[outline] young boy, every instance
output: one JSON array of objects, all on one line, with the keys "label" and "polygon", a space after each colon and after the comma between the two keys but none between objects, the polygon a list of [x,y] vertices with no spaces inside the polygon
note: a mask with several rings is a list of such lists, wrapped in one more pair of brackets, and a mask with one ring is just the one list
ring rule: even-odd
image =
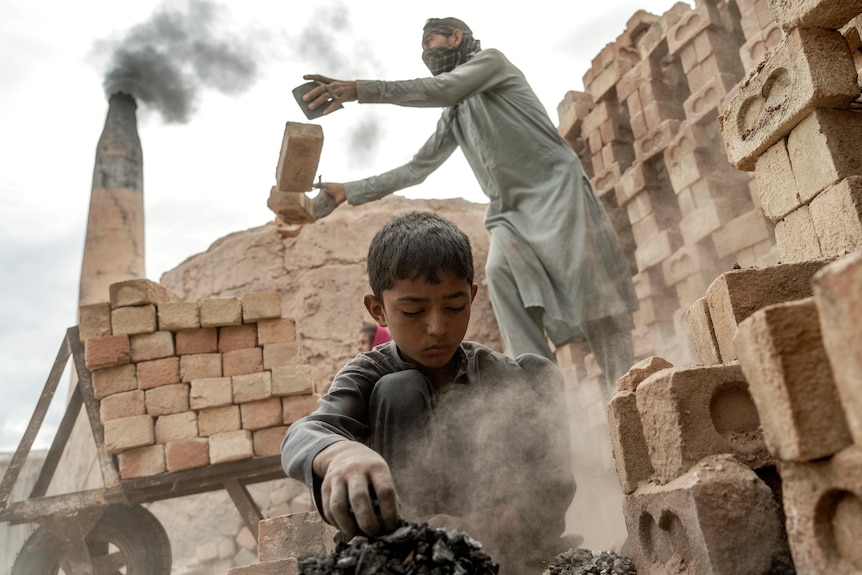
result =
[{"label": "young boy", "polygon": [[390,221],[374,236],[368,251],[367,270],[372,293],[364,297],[365,308],[379,325],[388,327],[392,339],[389,344],[353,358],[338,372],[315,412],[290,426],[282,447],[282,463],[288,476],[304,481],[311,489],[317,508],[326,521],[340,529],[347,540],[358,533],[377,535],[394,530],[399,520],[428,521],[436,527],[460,528],[479,540],[505,573],[542,573],[541,560],[549,561],[560,551],[566,513],[575,491],[561,373],[551,360],[530,353],[512,359],[474,342],[464,341],[476,288],[469,238],[450,221],[431,213],[413,212]]}]

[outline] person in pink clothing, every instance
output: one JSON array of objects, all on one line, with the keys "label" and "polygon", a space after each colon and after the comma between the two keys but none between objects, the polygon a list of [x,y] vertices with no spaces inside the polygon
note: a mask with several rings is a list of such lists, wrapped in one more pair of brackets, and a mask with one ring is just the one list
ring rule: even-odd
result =
[{"label": "person in pink clothing", "polygon": [[364,322],[360,328],[358,351],[360,353],[368,352],[378,345],[390,341],[391,337],[387,328],[372,323]]}]

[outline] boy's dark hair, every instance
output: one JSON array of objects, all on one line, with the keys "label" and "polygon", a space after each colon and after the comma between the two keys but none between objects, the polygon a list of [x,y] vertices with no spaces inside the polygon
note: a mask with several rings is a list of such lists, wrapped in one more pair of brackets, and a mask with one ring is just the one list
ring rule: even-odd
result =
[{"label": "boy's dark hair", "polygon": [[469,237],[452,222],[434,213],[414,211],[394,219],[383,226],[375,235],[370,244],[367,259],[367,272],[370,286],[375,297],[382,302],[381,295],[382,291],[393,287],[396,282],[403,279],[413,280],[424,277],[431,283],[440,283],[438,272],[446,271],[472,284],[474,275],[472,252]]}]

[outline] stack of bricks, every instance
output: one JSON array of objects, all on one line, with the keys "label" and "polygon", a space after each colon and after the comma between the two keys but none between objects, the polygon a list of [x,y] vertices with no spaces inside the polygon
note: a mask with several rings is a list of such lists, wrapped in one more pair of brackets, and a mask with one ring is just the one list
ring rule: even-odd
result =
[{"label": "stack of bricks", "polygon": [[[801,337],[795,320],[775,321],[772,325],[795,353],[783,363],[774,359],[775,345],[766,338],[764,328],[741,340],[748,321],[774,306],[793,306],[812,297],[812,280],[833,260],[820,260],[730,271],[720,275],[708,288],[706,296],[686,314],[698,354],[698,365],[676,367],[656,356],[639,362],[618,382],[619,388],[607,408],[616,471],[625,497],[623,508],[633,556],[639,573],[665,573],[669,564],[686,573],[757,573],[790,572],[796,553],[787,539],[796,511],[781,504],[782,454],[773,447],[773,434],[788,436],[788,413],[804,413],[830,392],[825,388],[814,397],[796,395],[797,405],[782,401],[774,383],[779,373],[796,372],[790,379],[819,387],[817,370],[801,369],[814,347],[810,337]],[[829,437],[842,434],[834,401],[829,412],[821,412],[821,424],[800,430],[799,435],[824,437],[810,442],[829,441]],[[768,385],[752,377],[751,369],[771,369]],[[736,357],[739,351],[752,357],[746,365]],[[811,569],[798,572],[829,572]],[[785,418],[776,422],[776,413]]]},{"label": "stack of bricks", "polygon": [[657,354],[683,364],[694,357],[683,314],[703,293],[713,279],[736,263],[745,267],[778,263],[773,227],[759,209],[755,178],[731,165],[726,156],[718,123],[719,111],[744,76],[747,65],[758,51],[774,45],[776,24],[765,16],[765,1],[698,0],[693,8],[680,2],[659,17],[640,10],[629,20],[625,31],[596,57],[584,80],[585,92],[569,92],[559,107],[559,132],[581,157],[593,185],[609,213],[628,257],[640,306],[635,316],[634,342],[637,359]]},{"label": "stack of bricks", "polygon": [[775,224],[776,241],[782,260],[790,262],[842,254],[862,246],[862,162],[859,152],[862,147],[862,113],[859,109],[859,76],[849,40],[858,43],[859,32],[854,23],[862,8],[862,3],[816,1],[799,4],[770,0],[769,5],[776,23],[785,33],[785,37],[758,67],[746,78],[720,118],[721,131],[729,160],[741,170],[753,171],[760,194],[763,213]]},{"label": "stack of bricks", "polygon": [[778,461],[789,544],[797,573],[858,574],[862,568],[862,543],[859,535],[862,524],[862,330],[859,319],[862,309],[862,252],[857,251],[821,268],[811,279],[811,296],[791,302],[771,305],[758,310],[740,323],[733,341],[760,417],[767,447]]},{"label": "stack of bricks", "polygon": [[322,129],[320,125],[286,122],[282,144],[276,169],[276,185],[271,188],[267,205],[280,219],[289,224],[303,224],[315,221],[314,209],[311,199],[304,193],[312,189],[322,149],[323,141]]},{"label": "stack of bricks", "polygon": [[220,463],[277,454],[288,426],[317,407],[310,366],[301,364],[294,319],[282,316],[280,293],[274,292],[250,292],[238,297],[209,298],[196,302],[184,302],[153,281],[133,280],[110,285],[110,301],[82,306],[79,311],[79,332],[84,344],[86,365],[92,373],[93,390],[99,404],[106,451],[116,455],[121,478],[126,479],[197,468]]}]

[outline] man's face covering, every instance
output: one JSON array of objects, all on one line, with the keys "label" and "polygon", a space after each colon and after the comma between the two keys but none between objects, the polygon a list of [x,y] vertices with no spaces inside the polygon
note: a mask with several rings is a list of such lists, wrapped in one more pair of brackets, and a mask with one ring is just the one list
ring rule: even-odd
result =
[{"label": "man's face covering", "polygon": [[440,19],[432,18],[426,22],[423,31],[423,39],[436,34],[449,38],[456,29],[462,31],[462,40],[460,46],[429,47],[423,50],[422,59],[430,71],[434,76],[451,71],[458,65],[465,62],[481,49],[479,41],[473,38],[472,32],[466,24],[455,18],[444,18]]}]

